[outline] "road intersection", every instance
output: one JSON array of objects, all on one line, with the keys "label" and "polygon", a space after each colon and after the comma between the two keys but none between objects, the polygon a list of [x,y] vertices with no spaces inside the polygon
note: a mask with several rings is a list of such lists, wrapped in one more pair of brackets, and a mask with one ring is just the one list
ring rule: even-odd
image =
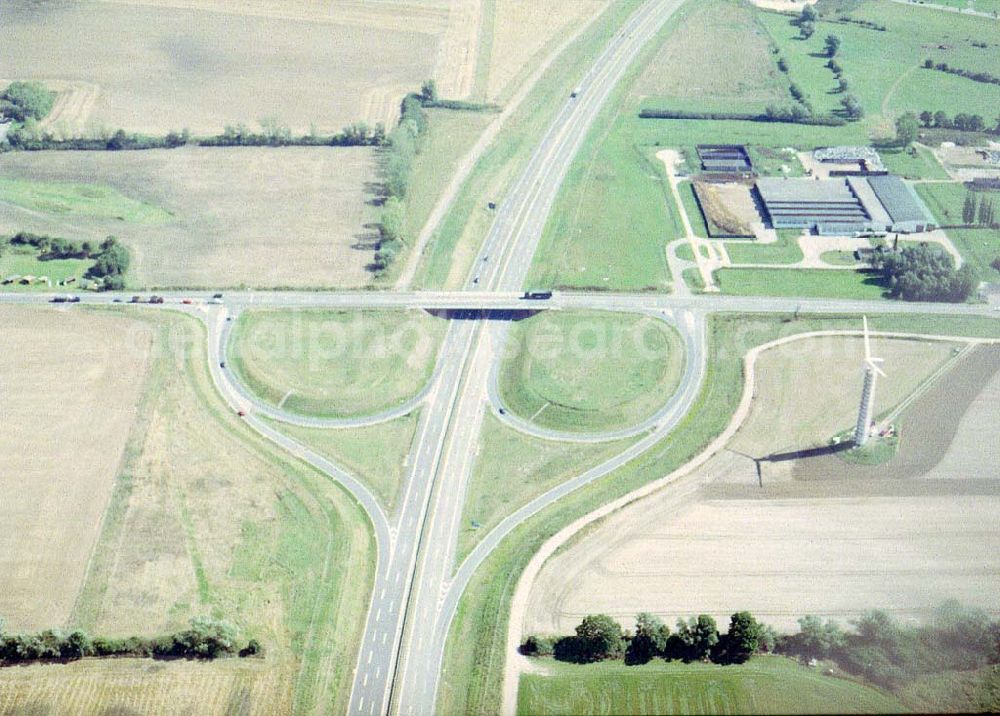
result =
[{"label": "road intersection", "polygon": [[[662,440],[685,417],[701,390],[706,370],[706,315],[711,312],[770,313],[909,313],[998,316],[989,306],[691,295],[580,293],[558,294],[546,301],[530,301],[522,297],[533,256],[561,184],[588,131],[630,65],[683,0],[648,0],[630,17],[589,69],[574,96],[567,99],[499,208],[461,292],[231,292],[219,300],[196,292],[165,292],[163,305],[141,305],[148,310],[181,310],[201,318],[207,326],[212,379],[231,407],[244,412],[249,426],[344,486],[367,512],[372,522],[378,559],[363,639],[359,648],[349,709],[350,714],[429,714],[435,711],[441,667],[449,631],[463,593],[479,566],[517,526],[560,499],[619,468]],[[512,428],[546,439],[596,441],[632,436],[637,440],[621,453],[544,493],[508,516],[480,540],[462,564],[456,564],[456,545],[482,417],[491,404],[499,416],[498,367],[503,354],[510,312],[527,310],[600,310],[641,313],[666,321],[678,329],[685,347],[685,369],[676,392],[653,416],[627,430],[583,436],[546,430],[506,413],[502,416]],[[414,397],[377,415],[342,419],[305,418],[266,403],[251,393],[225,365],[234,320],[242,311],[255,308],[408,309],[467,311],[484,320],[450,320],[430,382]],[[418,408],[422,408],[401,501],[393,514],[388,514],[373,493],[349,472],[281,432],[280,423],[345,429],[387,421]],[[0,293],[0,303],[41,303],[51,295]],[[84,296],[81,303],[89,305],[128,301],[126,295],[110,293]]]}]

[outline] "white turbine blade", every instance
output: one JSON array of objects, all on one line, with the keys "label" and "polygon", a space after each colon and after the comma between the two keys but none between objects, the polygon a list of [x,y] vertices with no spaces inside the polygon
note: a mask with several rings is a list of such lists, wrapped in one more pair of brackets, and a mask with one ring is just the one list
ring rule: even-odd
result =
[{"label": "white turbine blade", "polygon": [[867,317],[863,315],[864,351],[865,349],[865,360],[869,362],[872,360],[871,356],[869,336],[868,330]]},{"label": "white turbine blade", "polygon": [[882,359],[871,359],[866,361],[866,363],[870,368],[873,371],[878,375],[883,377],[887,377],[886,374],[876,363],[882,361]]}]

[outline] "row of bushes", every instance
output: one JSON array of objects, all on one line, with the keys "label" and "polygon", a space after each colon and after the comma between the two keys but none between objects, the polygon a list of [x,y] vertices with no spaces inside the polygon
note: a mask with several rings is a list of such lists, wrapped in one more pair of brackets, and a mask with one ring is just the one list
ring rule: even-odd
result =
[{"label": "row of bushes", "polygon": [[776,122],[826,126],[842,126],[846,124],[845,120],[839,117],[809,114],[807,110],[798,104],[785,107],[772,105],[767,107],[764,113],[714,112],[694,112],[678,110],[655,109],[643,108],[639,114],[640,118],[654,119],[701,120],[734,120],[758,122]]},{"label": "row of bushes", "polygon": [[584,663],[621,658],[629,665],[647,663],[656,657],[667,660],[710,661],[720,664],[736,664],[746,662],[753,653],[774,651],[776,635],[771,627],[759,623],[748,611],[732,614],[728,632],[720,635],[714,618],[704,614],[687,620],[679,619],[674,633],[655,615],[644,613],[637,614],[635,633],[626,632],[617,621],[606,615],[589,615],[577,626],[575,635],[558,637],[529,636],[520,647],[521,653],[531,656],[552,656],[561,661]]},{"label": "row of bushes", "polygon": [[423,107],[429,109],[433,108],[462,111],[483,112],[499,113],[503,109],[500,105],[493,103],[478,103],[459,100],[435,99],[421,102]]},{"label": "row of bushes", "polygon": [[92,638],[80,629],[67,634],[51,629],[32,634],[6,635],[0,632],[0,664],[8,665],[42,661],[62,661],[79,659],[85,657],[116,657],[213,659],[237,654],[243,657],[262,654],[261,644],[252,638],[243,648],[238,647],[236,628],[227,622],[204,617],[190,619],[190,628],[177,633],[150,638],[134,636],[122,639],[99,637]]},{"label": "row of bushes", "polygon": [[254,131],[245,125],[227,125],[222,134],[205,137],[192,137],[189,131],[170,132],[162,136],[128,133],[121,129],[109,134],[97,137],[58,138],[51,132],[42,130],[36,121],[30,120],[8,132],[7,139],[11,148],[28,151],[59,150],[103,151],[171,149],[191,144],[206,147],[257,146],[281,147],[288,146],[380,146],[386,143],[385,129],[381,124],[371,127],[363,123],[352,124],[338,134],[328,135],[315,134],[293,135],[287,127],[264,122],[261,131]]},{"label": "row of bushes", "polygon": [[724,665],[743,663],[754,653],[780,653],[804,659],[833,659],[844,670],[890,688],[916,676],[951,670],[971,670],[1000,661],[1000,622],[992,621],[985,612],[950,601],[938,607],[930,624],[919,626],[903,626],[883,611],[871,610],[853,622],[854,632],[845,631],[835,622],[808,615],[798,620],[799,633],[782,636],[744,610],[731,615],[728,632],[720,633],[714,619],[708,615],[678,621],[674,634],[657,616],[647,613],[637,615],[635,632],[626,632],[617,621],[606,615],[586,616],[572,636],[553,637],[530,635],[522,644],[519,651],[530,656],[550,656],[577,664],[622,658],[629,665],[646,663],[657,657],[667,660],[706,661]]},{"label": "row of bushes", "polygon": [[39,260],[76,259],[82,260],[93,259],[94,263],[86,272],[86,277],[92,279],[101,279],[102,290],[120,290],[124,288],[124,275],[130,266],[130,257],[126,248],[113,236],[109,236],[96,247],[89,241],[80,242],[58,237],[35,234],[28,232],[20,232],[3,242],[15,246],[31,246],[37,250]]},{"label": "row of bushes", "polygon": [[932,69],[954,75],[960,76],[981,83],[1000,85],[1000,77],[995,76],[987,72],[979,71],[974,71],[952,67],[950,67],[947,63],[941,62],[935,64],[932,59],[929,58],[924,61],[923,66],[926,69]]}]

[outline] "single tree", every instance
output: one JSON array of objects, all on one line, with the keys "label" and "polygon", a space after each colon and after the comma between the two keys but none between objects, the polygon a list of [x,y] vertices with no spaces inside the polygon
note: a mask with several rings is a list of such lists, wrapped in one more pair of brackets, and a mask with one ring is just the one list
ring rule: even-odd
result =
[{"label": "single tree", "polygon": [[824,44],[827,55],[831,58],[837,55],[841,45],[841,40],[838,36],[831,34],[825,38]]},{"label": "single tree", "polygon": [[966,226],[975,223],[977,206],[976,197],[972,192],[967,192],[962,211],[962,221]]},{"label": "single tree", "polygon": [[428,79],[422,84],[420,96],[421,100],[426,103],[429,102],[437,102],[438,96],[435,79]]},{"label": "single tree", "polygon": [[842,98],[840,102],[847,117],[852,120],[856,120],[862,118],[864,115],[864,110],[857,98],[853,95],[847,94]]},{"label": "single tree", "polygon": [[588,661],[596,661],[621,656],[624,650],[624,642],[622,626],[608,615],[599,614],[589,615],[576,627],[576,633],[583,660]]},{"label": "single tree", "polygon": [[939,110],[934,113],[934,126],[937,128],[951,128],[952,124],[950,119],[946,113],[943,110]]},{"label": "single tree", "polygon": [[758,650],[761,630],[760,625],[748,611],[743,611],[732,614],[729,628],[725,640],[725,657],[723,663],[739,664],[745,662]]},{"label": "single tree", "polygon": [[708,659],[712,649],[719,642],[719,636],[715,620],[711,616],[703,614],[689,620],[679,619],[677,623],[677,634],[684,648],[684,660],[689,661],[699,661]]},{"label": "single tree", "polygon": [[626,663],[633,664],[639,664],[648,662],[654,657],[663,655],[670,633],[669,629],[657,616],[647,613],[639,613],[636,618],[636,627],[635,634],[631,640],[625,654]]},{"label": "single tree", "polygon": [[805,40],[810,38],[814,34],[815,30],[815,26],[813,22],[809,21],[800,23],[799,27],[799,31],[801,39]]},{"label": "single tree", "polygon": [[897,118],[895,123],[896,133],[896,142],[903,147],[909,147],[917,138],[919,127],[919,122],[917,116],[912,112],[907,112]]},{"label": "single tree", "polygon": [[926,128],[931,126],[933,122],[934,116],[930,111],[925,110],[920,113],[920,119],[922,126]]}]

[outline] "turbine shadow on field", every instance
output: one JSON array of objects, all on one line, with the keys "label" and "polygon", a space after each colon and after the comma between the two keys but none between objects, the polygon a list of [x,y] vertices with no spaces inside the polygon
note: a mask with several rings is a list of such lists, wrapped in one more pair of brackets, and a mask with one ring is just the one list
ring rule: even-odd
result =
[{"label": "turbine shadow on field", "polygon": [[846,441],[835,445],[824,446],[780,453],[774,453],[760,459],[761,462],[782,462],[827,456],[848,450],[852,447],[852,443]]}]

